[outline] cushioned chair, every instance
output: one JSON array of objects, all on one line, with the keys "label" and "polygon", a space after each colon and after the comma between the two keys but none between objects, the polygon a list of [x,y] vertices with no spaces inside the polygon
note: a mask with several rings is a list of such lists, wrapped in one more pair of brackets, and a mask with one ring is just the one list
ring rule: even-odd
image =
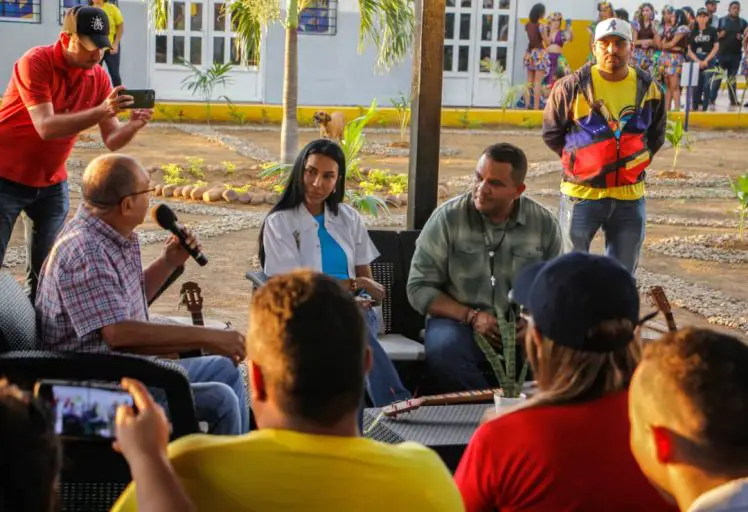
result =
[{"label": "cushioned chair", "polygon": [[[173,428],[172,435],[173,439],[198,431],[194,402],[186,372],[182,368],[167,361],[128,355],[65,353],[39,351],[35,310],[19,283],[7,273],[0,271],[0,375],[25,389],[32,389],[35,382],[41,379],[80,381],[117,382],[124,377],[136,378],[152,388],[159,388],[165,393]],[[128,467],[123,457],[111,450],[111,443],[103,440],[63,439],[64,463],[60,484],[61,508],[66,511],[107,511],[131,479]]]}]

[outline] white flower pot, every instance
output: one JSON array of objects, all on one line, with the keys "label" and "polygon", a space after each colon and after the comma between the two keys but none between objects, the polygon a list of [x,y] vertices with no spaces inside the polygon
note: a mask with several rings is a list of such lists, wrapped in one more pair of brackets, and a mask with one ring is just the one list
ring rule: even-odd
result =
[{"label": "white flower pot", "polygon": [[502,414],[512,409],[523,402],[527,400],[527,396],[522,392],[518,398],[505,398],[500,394],[495,392],[494,397],[495,409],[497,414]]}]

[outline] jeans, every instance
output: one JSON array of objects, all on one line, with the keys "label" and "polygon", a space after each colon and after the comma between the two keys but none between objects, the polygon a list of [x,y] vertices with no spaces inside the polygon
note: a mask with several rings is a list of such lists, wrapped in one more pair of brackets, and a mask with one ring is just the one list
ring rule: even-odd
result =
[{"label": "jeans", "polygon": [[646,230],[646,198],[635,200],[620,200],[609,198],[594,200],[584,200],[562,195],[559,215],[562,232],[576,251],[589,252],[591,242],[597,232],[601,227],[605,235],[606,255],[620,261],[632,274],[636,270]]},{"label": "jeans", "polygon": [[210,433],[221,435],[237,435],[249,432],[249,413],[247,403],[247,391],[240,370],[227,358],[220,356],[207,356],[203,357],[176,360],[175,363],[181,366],[187,371],[194,397],[198,421],[204,421],[208,423]]},{"label": "jeans", "polygon": [[[718,66],[727,71],[728,78],[734,79],[738,72],[741,60],[741,54],[735,55],[720,55],[718,58]],[[721,86],[721,80],[716,79],[712,82],[711,95],[711,103],[715,103]],[[735,86],[734,84],[728,88],[729,96],[731,105],[734,106],[738,105],[738,101]]]},{"label": "jeans", "polygon": [[441,392],[486,389],[491,387],[488,376],[480,369],[487,364],[486,358],[474,339],[472,328],[451,319],[431,317],[426,321],[425,340],[425,352],[430,375]]},{"label": "jeans", "polygon": [[382,407],[390,404],[395,401],[406,400],[412,398],[411,394],[404,386],[391,360],[377,339],[378,321],[376,312],[371,309],[364,309],[363,312],[366,319],[368,340],[372,353],[373,364],[366,378],[366,388],[374,407]]},{"label": "jeans", "polygon": [[113,54],[109,51],[105,52],[102,63],[105,63],[112,82],[112,86],[115,87],[120,86],[122,82],[120,74],[120,59],[122,50],[122,46],[120,43],[117,54]]},{"label": "jeans", "polygon": [[693,95],[692,100],[693,106],[693,110],[697,110],[701,107],[701,111],[707,111],[711,101],[711,89],[713,72],[707,70],[714,67],[716,61],[712,60],[708,64],[705,69],[699,71],[698,85],[693,90]]},{"label": "jeans", "polygon": [[0,178],[0,267],[4,258],[13,229],[19,215],[23,212],[23,219],[25,227],[26,255],[26,289],[33,304],[35,300],[38,278],[43,264],[64,224],[69,208],[69,200],[68,185],[66,181],[43,188],[31,187]]}]

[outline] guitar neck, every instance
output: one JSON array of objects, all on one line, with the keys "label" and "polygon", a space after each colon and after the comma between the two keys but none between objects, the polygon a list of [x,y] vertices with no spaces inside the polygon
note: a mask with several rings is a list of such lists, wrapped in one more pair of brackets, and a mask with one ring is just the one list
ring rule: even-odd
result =
[{"label": "guitar neck", "polygon": [[203,315],[201,311],[197,311],[191,313],[193,325],[198,326],[205,326],[204,322]]},{"label": "guitar neck", "polygon": [[672,312],[668,312],[670,313],[665,313],[666,322],[667,322],[668,329],[670,332],[674,332],[678,330],[677,326],[675,322],[674,316]]},{"label": "guitar neck", "polygon": [[477,402],[487,400],[492,400],[495,393],[499,392],[501,388],[497,388],[491,389],[470,391],[450,393],[446,394],[421,397],[423,401],[423,405],[444,405],[464,403]]}]

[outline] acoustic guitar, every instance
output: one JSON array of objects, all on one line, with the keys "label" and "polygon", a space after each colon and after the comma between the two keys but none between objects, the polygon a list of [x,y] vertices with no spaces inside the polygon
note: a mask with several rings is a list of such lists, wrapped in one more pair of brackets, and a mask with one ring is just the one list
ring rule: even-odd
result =
[{"label": "acoustic guitar", "polygon": [[[203,299],[201,289],[197,283],[193,282],[185,282],[182,286],[180,292],[181,299],[180,304],[185,306],[191,315],[193,325],[198,326],[204,326],[204,320],[202,311],[203,303]],[[179,358],[188,358],[201,357],[203,354],[202,350],[198,349],[181,353]]]},{"label": "acoustic guitar", "polygon": [[670,303],[666,296],[664,289],[660,286],[655,286],[650,289],[650,294],[657,308],[662,312],[666,319],[668,329],[670,332],[674,332],[678,330],[674,317]]},{"label": "acoustic guitar", "polygon": [[391,417],[395,417],[401,414],[412,411],[424,406],[439,405],[446,405],[466,403],[474,403],[486,401],[492,401],[495,393],[501,393],[501,388],[490,389],[450,393],[438,395],[424,396],[394,403],[381,409],[383,416]]}]

